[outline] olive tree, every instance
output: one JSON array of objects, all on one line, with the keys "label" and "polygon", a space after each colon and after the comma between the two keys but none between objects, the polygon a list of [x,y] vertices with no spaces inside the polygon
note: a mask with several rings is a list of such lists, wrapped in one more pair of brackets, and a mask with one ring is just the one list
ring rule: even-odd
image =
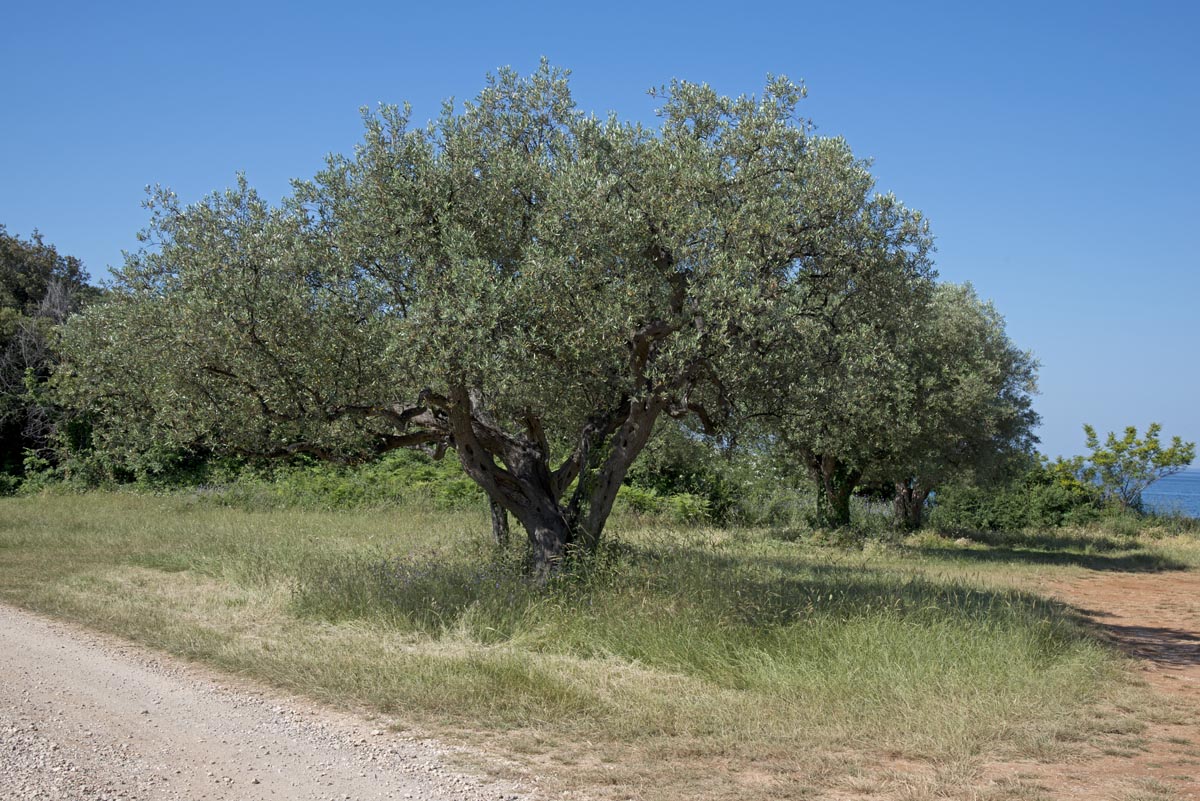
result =
[{"label": "olive tree", "polygon": [[879,271],[868,301],[849,295],[828,336],[800,338],[775,352],[771,362],[784,378],[777,383],[784,391],[766,398],[768,426],[776,432],[774,445],[793,457],[817,486],[819,522],[835,527],[849,524],[851,495],[860,482],[894,487],[896,520],[903,528],[919,527],[928,494],[953,475],[988,475],[1014,456],[1029,453],[1037,419],[1030,406],[1035,384],[1035,364],[1030,355],[1017,349],[1005,334],[1004,323],[992,305],[981,301],[969,285],[936,284],[927,263],[927,248],[875,252],[859,245],[852,252],[862,258],[891,259],[892,270]]},{"label": "olive tree", "polygon": [[[718,426],[740,396],[764,390],[751,381],[755,360],[785,336],[821,336],[847,287],[871,286],[876,265],[843,257],[878,215],[896,214],[896,205],[873,201],[870,175],[841,140],[817,138],[797,112],[803,88],[774,78],[759,96],[722,97],[707,86],[677,81],[657,93],[661,105],[658,129],[582,114],[571,100],[566,73],[544,65],[529,77],[502,70],[471,103],[446,105],[436,121],[415,127],[408,108],[386,107],[365,115],[365,136],[352,155],[336,157],[276,207],[264,201],[245,182],[190,206],[161,188],[153,193],[144,245],[118,272],[108,299],[66,326],[63,392],[95,416],[100,447],[199,442],[231,453],[352,460],[401,446],[455,452],[467,474],[526,529],[538,573],[555,571],[571,549],[596,546],[625,474],[662,416],[691,417],[701,428]],[[869,232],[885,249],[896,225]]]},{"label": "olive tree", "polygon": [[914,423],[904,412],[911,401],[909,349],[930,303],[934,285],[930,254],[932,246],[926,221],[888,194],[867,198],[855,223],[836,232],[821,259],[837,272],[866,278],[828,284],[822,316],[794,315],[787,332],[764,353],[758,367],[765,390],[747,401],[748,419],[794,474],[804,474],[816,485],[818,522],[835,527],[850,524],[850,499],[859,482],[890,457]]},{"label": "olive tree", "polygon": [[1008,465],[1030,458],[1036,439],[1033,433],[1039,419],[1032,407],[1038,365],[1031,354],[1018,348],[1006,334],[1004,319],[991,303],[980,299],[971,285],[938,284],[926,312],[917,317],[905,358],[905,390],[897,411],[906,424],[897,426],[889,453],[879,466],[880,477],[891,481],[895,488],[895,515],[901,527],[915,529],[921,525],[925,503],[931,492],[954,476],[983,481],[1001,473]]}]

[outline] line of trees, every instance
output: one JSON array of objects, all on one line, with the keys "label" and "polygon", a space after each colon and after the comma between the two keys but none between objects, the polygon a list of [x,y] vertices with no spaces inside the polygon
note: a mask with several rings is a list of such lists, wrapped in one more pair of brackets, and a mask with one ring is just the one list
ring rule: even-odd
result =
[{"label": "line of trees", "polygon": [[9,233],[4,225],[0,225],[0,478],[22,474],[27,458],[37,459],[47,457],[61,412],[47,394],[46,385],[57,359],[52,343],[54,329],[80,308],[82,304],[98,295],[98,290],[87,284],[87,276],[77,258],[61,255],[36,230],[28,240]]},{"label": "line of trees", "polygon": [[661,89],[658,128],[582,114],[571,99],[567,74],[545,64],[530,77],[502,70],[474,100],[418,128],[406,108],[388,107],[364,115],[365,137],[352,156],[337,156],[277,206],[267,203],[245,182],[189,206],[162,188],[151,193],[151,223],[104,297],[64,326],[56,396],[92,423],[92,446],[116,459],[159,449],[274,457],[305,454],[332,461],[362,460],[399,447],[454,454],[492,502],[498,527],[512,515],[526,532],[537,572],[547,576],[572,552],[595,549],[625,477],[660,421],[675,417],[697,435],[777,450],[794,469],[818,481],[826,523],[848,523],[850,493],[864,480],[893,486],[899,520],[917,527],[927,495],[951,475],[984,474],[1033,447],[1035,362],[1008,339],[1001,317],[969,287],[936,283],[927,221],[890,195],[876,193],[869,169],[840,138],[817,137],[798,111],[804,88],[778,77],[757,96],[723,97],[706,86],[677,81]]}]

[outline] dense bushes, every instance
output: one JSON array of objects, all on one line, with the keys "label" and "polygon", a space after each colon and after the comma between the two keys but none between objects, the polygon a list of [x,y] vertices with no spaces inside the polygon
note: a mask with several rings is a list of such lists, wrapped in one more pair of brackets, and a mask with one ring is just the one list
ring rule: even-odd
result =
[{"label": "dense bushes", "polygon": [[1100,516],[1104,508],[1098,488],[1078,480],[1068,464],[1061,461],[1037,463],[1010,483],[991,486],[984,486],[962,483],[948,485],[937,493],[930,521],[935,528],[951,531],[1016,531],[1027,527],[1050,528],[1088,523]]},{"label": "dense bushes", "polygon": [[815,496],[806,479],[799,484],[776,464],[773,454],[763,449],[742,448],[701,436],[672,420],[659,422],[654,436],[629,472],[618,500],[627,511],[664,518],[683,524],[705,521],[720,525],[787,526],[806,520],[812,510]]},{"label": "dense bushes", "polygon": [[[207,453],[182,449],[154,449],[124,455],[121,460],[89,447],[85,436],[80,443],[63,443],[57,464],[43,461],[27,468],[25,478],[0,485],[0,494],[33,493],[50,486],[71,490],[124,486],[151,491],[196,491],[209,500],[241,508],[294,508],[326,510],[428,503],[440,509],[483,507],[487,497],[466,475],[454,454],[438,461],[419,451],[396,450],[374,461],[356,465],[334,465],[302,457],[284,461],[217,458]],[[663,425],[621,490],[617,506],[627,514],[672,524],[787,524],[800,519],[808,505],[803,493],[786,486],[775,472],[746,454],[726,453],[671,421]]]},{"label": "dense bushes", "polygon": [[[246,509],[300,509],[329,510],[423,505],[435,509],[483,509],[487,497],[465,474],[454,455],[438,461],[423,453],[401,449],[362,465],[336,465],[303,458],[275,462],[214,458],[210,454],[165,450],[139,454],[136,462],[110,463],[102,454],[85,449],[63,450],[56,464],[31,456],[22,479],[0,474],[0,495],[34,493],[50,488],[77,490],[124,485],[139,491],[196,493],[204,502]],[[824,531],[815,518],[815,489],[791,476],[773,461],[770,449],[725,447],[671,422],[663,423],[618,494],[617,507],[622,514],[644,522],[676,525],[766,526],[776,528],[783,539],[815,539],[833,543],[896,537],[888,484],[859,487],[852,503],[852,524],[840,533]],[[931,501],[929,527],[945,533],[1015,532],[1085,525],[1096,522],[1139,530],[1164,524],[1163,519],[1123,516],[1105,506],[1098,487],[1081,479],[1078,460],[1032,462],[1008,481],[984,485],[962,481],[946,485]]]},{"label": "dense bushes", "polygon": [[732,453],[723,453],[710,441],[697,436],[674,421],[661,422],[639,460],[632,465],[628,475],[628,485],[623,492],[626,505],[638,512],[663,511],[663,499],[686,495],[688,499],[675,504],[690,507],[692,511],[716,522],[725,522],[739,514],[738,506],[746,483],[743,465],[735,462]]},{"label": "dense bushes", "polygon": [[250,471],[231,484],[210,490],[228,504],[251,508],[296,508],[328,510],[413,504],[427,504],[440,509],[452,509],[484,506],[485,497],[480,489],[464,475],[455,460],[434,460],[418,452],[396,451],[366,465],[350,467],[308,461]]},{"label": "dense bushes", "polygon": [[28,240],[8,233],[4,225],[0,223],[0,496],[15,491],[25,470],[25,462],[30,453],[42,459],[51,455],[51,439],[63,416],[63,411],[54,397],[47,392],[47,381],[58,360],[52,331],[85,302],[98,296],[101,291],[86,284],[87,275],[79,259],[61,254],[35,230]]}]

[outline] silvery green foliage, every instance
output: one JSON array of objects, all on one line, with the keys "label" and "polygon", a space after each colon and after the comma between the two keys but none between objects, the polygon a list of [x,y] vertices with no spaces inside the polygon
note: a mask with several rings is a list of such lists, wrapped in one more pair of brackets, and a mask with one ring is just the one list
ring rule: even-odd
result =
[{"label": "silvery green foliage", "polygon": [[942,284],[937,287],[926,313],[920,315],[907,350],[911,389],[902,413],[909,423],[898,428],[899,438],[881,468],[897,487],[897,516],[909,527],[919,526],[925,497],[954,476],[983,481],[996,476],[1014,459],[1028,458],[1037,441],[1033,432],[1040,419],[1031,406],[1036,389],[1037,363],[1032,354],[1017,347],[1006,333],[1004,319],[991,303],[980,299],[971,285]]},{"label": "silvery green foliage", "polygon": [[[1029,353],[1019,350],[1006,335],[1003,319],[991,304],[980,300],[970,285],[937,284],[919,270],[921,259],[909,258],[907,276],[899,263],[876,273],[865,302],[866,288],[847,295],[824,335],[796,339],[789,347],[776,349],[766,365],[778,390],[761,398],[766,426],[778,444],[818,485],[822,522],[837,526],[849,523],[849,499],[859,481],[895,484],[898,518],[906,526],[918,526],[925,497],[952,476],[974,475],[985,478],[1012,457],[1032,451],[1037,416],[1032,410],[1032,396],[1036,389],[1036,363]],[[882,257],[899,256],[884,249],[875,252]],[[859,246],[858,253],[871,254],[871,249]]]},{"label": "silvery green foliage", "polygon": [[64,343],[71,362],[63,383],[77,404],[94,410],[109,448],[196,442],[238,453],[307,453],[348,460],[402,445],[455,449],[470,476],[520,520],[530,534],[539,565],[553,565],[572,541],[595,544],[623,476],[660,415],[690,416],[715,427],[747,396],[773,392],[758,364],[786,343],[794,359],[819,358],[832,326],[862,305],[906,303],[905,283],[927,271],[928,235],[923,220],[889,197],[873,195],[871,175],[841,140],[816,138],[796,110],[804,89],[784,79],[771,79],[761,95],[723,98],[706,86],[676,81],[656,94],[662,101],[659,129],[585,115],[572,103],[566,74],[544,64],[532,77],[501,70],[472,103],[445,106],[437,121],[416,127],[407,108],[387,107],[365,115],[365,137],[352,156],[337,157],[276,208],[264,202],[245,182],[188,207],[165,189],[153,192],[146,244],[119,272],[109,300],[69,325]]}]

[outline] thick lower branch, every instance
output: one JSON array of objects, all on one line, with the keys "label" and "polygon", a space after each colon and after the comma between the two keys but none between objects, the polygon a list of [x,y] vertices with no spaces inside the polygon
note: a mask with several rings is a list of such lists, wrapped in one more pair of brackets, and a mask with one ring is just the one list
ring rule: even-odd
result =
[{"label": "thick lower branch", "polygon": [[641,452],[651,436],[656,420],[667,404],[658,397],[644,400],[631,401],[624,421],[609,440],[607,452],[598,468],[581,476],[567,513],[580,543],[591,550],[597,546],[605,524],[610,514],[618,492],[631,464]]},{"label": "thick lower branch", "polygon": [[594,416],[584,426],[575,449],[567,459],[551,475],[552,487],[556,498],[561,498],[569,486],[592,460],[594,454],[598,453],[605,443],[621,426],[629,415],[629,400],[624,398],[611,412]]}]

